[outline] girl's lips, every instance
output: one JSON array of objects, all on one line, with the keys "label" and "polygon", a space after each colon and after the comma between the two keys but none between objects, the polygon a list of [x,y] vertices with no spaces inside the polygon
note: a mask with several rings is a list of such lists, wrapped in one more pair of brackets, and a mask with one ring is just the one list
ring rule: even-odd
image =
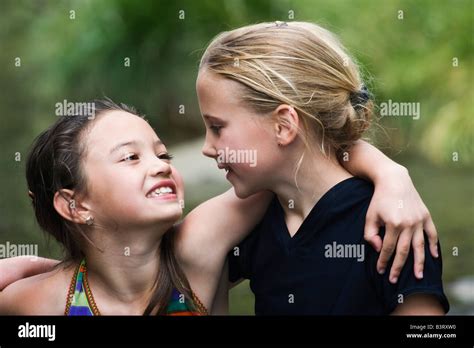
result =
[{"label": "girl's lips", "polygon": [[226,178],[228,181],[230,176],[235,174],[233,170],[229,168],[227,168],[226,174]]},{"label": "girl's lips", "polygon": [[218,168],[220,169],[224,169],[226,172],[226,179],[229,180],[229,177],[234,173],[230,166],[224,163],[218,163]]},{"label": "girl's lips", "polygon": [[226,164],[222,163],[218,163],[218,167],[219,169],[223,169],[227,172],[230,172],[231,170],[230,166]]},{"label": "girl's lips", "polygon": [[171,194],[177,195],[176,194],[176,185],[173,180],[167,179],[163,180],[152,186],[152,188],[147,192],[146,197],[148,198],[152,198],[165,196]]},{"label": "girl's lips", "polygon": [[149,199],[158,200],[162,200],[166,201],[173,200],[177,200],[177,195],[174,193],[167,193],[169,194],[164,194],[157,196],[148,197]]},{"label": "girl's lips", "polygon": [[161,201],[177,201],[176,186],[173,180],[167,179],[159,182],[153,186],[147,193],[146,198]]}]

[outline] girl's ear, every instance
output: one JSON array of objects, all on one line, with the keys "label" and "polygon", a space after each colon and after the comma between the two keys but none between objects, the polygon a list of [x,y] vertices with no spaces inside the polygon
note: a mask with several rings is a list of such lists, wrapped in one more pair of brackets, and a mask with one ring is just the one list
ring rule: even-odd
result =
[{"label": "girl's ear", "polygon": [[276,121],[275,122],[275,132],[276,138],[278,145],[283,146],[289,145],[294,141],[298,134],[299,126],[299,116],[295,109],[291,106],[286,104],[282,104],[276,108],[273,112],[273,117]]},{"label": "girl's ear", "polygon": [[64,218],[75,223],[82,224],[86,224],[91,218],[91,213],[88,208],[83,205],[81,201],[76,199],[74,191],[69,189],[61,189],[55,193],[53,200],[53,204],[57,212]]}]

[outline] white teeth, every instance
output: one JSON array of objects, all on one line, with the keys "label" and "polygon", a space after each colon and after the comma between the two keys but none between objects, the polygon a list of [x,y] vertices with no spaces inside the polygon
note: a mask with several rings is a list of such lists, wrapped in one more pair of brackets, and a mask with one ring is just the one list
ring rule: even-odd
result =
[{"label": "white teeth", "polygon": [[168,187],[162,187],[158,188],[149,195],[152,196],[160,196],[166,194],[173,193],[173,192],[172,188]]}]

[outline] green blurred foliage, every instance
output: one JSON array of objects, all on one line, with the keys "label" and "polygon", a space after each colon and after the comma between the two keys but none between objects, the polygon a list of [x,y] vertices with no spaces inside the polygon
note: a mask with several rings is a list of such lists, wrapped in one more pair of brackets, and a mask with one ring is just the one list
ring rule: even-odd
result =
[{"label": "green blurred foliage", "polygon": [[[474,2],[470,0],[443,1],[377,0],[350,1],[346,0],[256,0],[215,0],[141,1],[119,0],[50,1],[2,0],[0,4],[0,136],[1,156],[0,243],[7,240],[13,243],[39,243],[41,255],[59,256],[59,250],[53,242],[49,249],[35,223],[27,196],[24,175],[24,163],[29,146],[36,135],[54,121],[54,104],[63,101],[85,101],[106,95],[117,101],[133,104],[147,115],[160,136],[170,145],[204,135],[194,88],[200,56],[210,40],[221,31],[257,22],[293,19],[316,22],[335,32],[360,63],[366,80],[377,101],[421,102],[421,117],[418,121],[408,117],[384,117],[377,120],[382,129],[375,128],[378,143],[397,161],[407,166],[422,196],[434,216],[445,252],[445,277],[449,280],[472,272],[468,267],[469,253],[474,251],[474,242],[471,231],[474,213],[472,170],[474,166],[473,139],[473,24]],[[249,309],[248,292],[235,299],[233,313],[243,313]],[[449,257],[450,249],[457,245],[464,247],[459,257]],[[180,104],[186,107],[185,115],[178,114]],[[15,67],[15,57],[21,58],[21,67]],[[126,57],[130,58],[130,67],[123,66]],[[21,161],[14,161],[17,153],[21,154]],[[180,10],[184,10],[184,19],[179,18]],[[459,66],[452,66],[456,57]],[[453,162],[453,153],[460,159]]]}]

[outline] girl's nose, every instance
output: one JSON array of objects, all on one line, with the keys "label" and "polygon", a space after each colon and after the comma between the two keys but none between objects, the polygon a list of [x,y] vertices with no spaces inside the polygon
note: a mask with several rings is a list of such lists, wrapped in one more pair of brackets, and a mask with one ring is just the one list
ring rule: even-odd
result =
[{"label": "girl's nose", "polygon": [[168,163],[164,161],[157,158],[153,163],[151,167],[150,168],[150,175],[155,176],[160,176],[158,175],[166,176],[170,176],[172,171],[171,165]]},{"label": "girl's nose", "polygon": [[217,157],[217,152],[214,146],[212,146],[206,137],[205,143],[204,144],[202,150],[203,155],[213,158]]}]

